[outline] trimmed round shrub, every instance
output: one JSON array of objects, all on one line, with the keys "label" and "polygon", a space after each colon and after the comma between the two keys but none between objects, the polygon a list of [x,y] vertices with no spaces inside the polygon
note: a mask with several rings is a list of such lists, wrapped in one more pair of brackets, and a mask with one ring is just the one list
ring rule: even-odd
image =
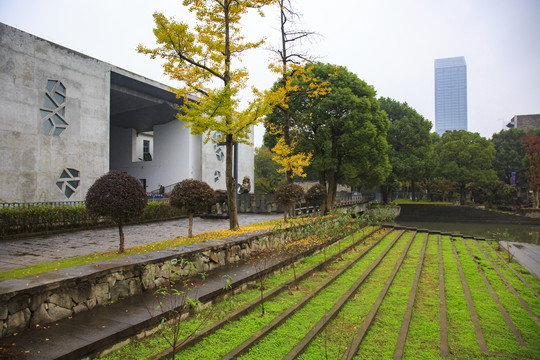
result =
[{"label": "trimmed round shrub", "polygon": [[296,202],[301,200],[301,199],[304,194],[303,188],[300,185],[292,183],[294,184],[287,184],[281,185],[277,187],[274,193],[274,200],[279,204],[283,205],[284,209],[284,221],[287,222],[287,214],[292,206],[293,207]]},{"label": "trimmed round shrub", "polygon": [[189,215],[189,223],[188,236],[192,238],[192,231],[193,215],[199,213],[203,212],[208,209],[208,207],[216,201],[216,195],[214,190],[206,183],[202,181],[190,179],[187,179],[175,185],[170,195],[170,204],[175,207],[185,210]]},{"label": "trimmed round shrub", "polygon": [[326,187],[320,184],[317,184],[308,189],[305,196],[306,202],[310,205],[315,206],[319,206],[327,197],[327,192]]},{"label": "trimmed round shrub", "polygon": [[146,205],[146,193],[140,181],[134,177],[124,172],[116,171],[112,171],[97,179],[90,188],[86,196],[86,208],[91,213],[108,218],[118,225],[120,240],[119,253],[124,252],[124,236],[122,228],[125,223],[142,215]]}]

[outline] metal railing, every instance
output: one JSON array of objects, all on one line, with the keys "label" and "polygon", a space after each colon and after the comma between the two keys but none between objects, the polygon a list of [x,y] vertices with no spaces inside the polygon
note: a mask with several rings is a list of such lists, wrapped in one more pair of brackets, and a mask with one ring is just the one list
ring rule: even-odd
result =
[{"label": "metal railing", "polygon": [[[38,206],[50,206],[54,207],[61,206],[80,206],[85,205],[85,201],[50,201],[48,202],[0,202],[0,208],[16,208]],[[345,193],[341,192],[341,193],[336,194],[335,206],[367,201],[371,201],[375,198],[374,194],[368,193],[369,194],[356,193],[358,192]],[[169,202],[169,198],[158,193],[158,189],[147,194],[147,200],[153,202]],[[165,194],[171,191],[175,184],[165,187]]]},{"label": "metal railing", "polygon": [[23,207],[42,206],[50,206],[54,207],[63,206],[80,206],[86,203],[83,201],[52,201],[48,202],[0,202],[0,208],[19,208]]},{"label": "metal railing", "polygon": [[[52,207],[67,206],[84,206],[86,201],[51,201],[49,202],[0,202],[0,208],[16,208],[39,207],[44,207],[48,206]],[[150,202],[169,202],[169,199],[164,197],[161,195],[156,195],[148,194],[146,199]]]},{"label": "metal railing", "polygon": [[177,183],[173,183],[175,184],[168,185],[163,187],[163,194],[160,194],[160,190],[159,188],[151,191],[146,194],[153,196],[158,195],[168,195],[170,194]]}]

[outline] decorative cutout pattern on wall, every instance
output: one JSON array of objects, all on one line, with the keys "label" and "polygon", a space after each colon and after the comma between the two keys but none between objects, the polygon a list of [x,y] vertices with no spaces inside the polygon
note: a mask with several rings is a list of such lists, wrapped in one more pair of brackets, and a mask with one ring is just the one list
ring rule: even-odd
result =
[{"label": "decorative cutout pattern on wall", "polygon": [[67,198],[70,198],[80,185],[80,173],[77,169],[67,168],[62,171],[59,179],[56,183],[57,187],[64,193]]},{"label": "decorative cutout pattern on wall", "polygon": [[219,180],[221,176],[221,171],[216,170],[214,173],[214,181],[216,184]]},{"label": "decorative cutout pattern on wall", "polygon": [[43,106],[40,110],[40,115],[42,120],[43,130],[46,135],[58,136],[67,128],[68,124],[65,119],[65,108],[66,88],[60,81],[54,80],[48,80],[47,83]]},{"label": "decorative cutout pattern on wall", "polygon": [[213,145],[213,146],[217,159],[222,162],[224,159],[225,155],[220,145],[218,144],[222,138],[222,134],[220,132],[216,131],[212,133]]}]

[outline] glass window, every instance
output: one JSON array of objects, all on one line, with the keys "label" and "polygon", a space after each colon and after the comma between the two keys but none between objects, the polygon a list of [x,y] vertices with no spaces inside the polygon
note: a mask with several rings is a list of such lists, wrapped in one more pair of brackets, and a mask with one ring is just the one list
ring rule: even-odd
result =
[{"label": "glass window", "polygon": [[148,140],[143,140],[143,154],[151,153],[150,152],[150,141]]},{"label": "glass window", "polygon": [[80,176],[79,178],[80,173],[78,170],[70,168],[66,168],[61,173],[59,181],[56,182],[56,186],[62,191],[67,198],[69,198],[75,193],[78,188],[80,184]]},{"label": "glass window", "polygon": [[60,81],[54,80],[48,80],[46,86],[46,93],[45,93],[43,106],[40,110],[40,116],[42,120],[43,127],[43,131],[45,135],[59,136],[66,129],[69,124],[65,121],[65,106],[66,88]]}]

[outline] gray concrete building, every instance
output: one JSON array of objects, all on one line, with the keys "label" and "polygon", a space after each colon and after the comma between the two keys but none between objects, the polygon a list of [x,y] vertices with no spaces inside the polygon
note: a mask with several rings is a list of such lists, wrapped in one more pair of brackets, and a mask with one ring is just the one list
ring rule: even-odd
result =
[{"label": "gray concrete building", "polygon": [[[149,191],[189,178],[203,180],[216,189],[225,189],[225,149],[216,142],[205,143],[201,137],[192,135],[175,116],[180,101],[167,86],[0,23],[0,91],[3,95],[0,99],[0,202],[84,200],[87,190],[98,177],[112,169],[125,171],[140,179]],[[238,179],[248,176],[253,179],[253,146],[239,145]],[[208,135],[217,140],[221,134],[213,132]]]},{"label": "gray concrete building", "polygon": [[540,129],[540,114],[533,114],[529,115],[515,115],[510,121],[507,125],[508,128],[518,128],[526,130],[535,130]]}]

